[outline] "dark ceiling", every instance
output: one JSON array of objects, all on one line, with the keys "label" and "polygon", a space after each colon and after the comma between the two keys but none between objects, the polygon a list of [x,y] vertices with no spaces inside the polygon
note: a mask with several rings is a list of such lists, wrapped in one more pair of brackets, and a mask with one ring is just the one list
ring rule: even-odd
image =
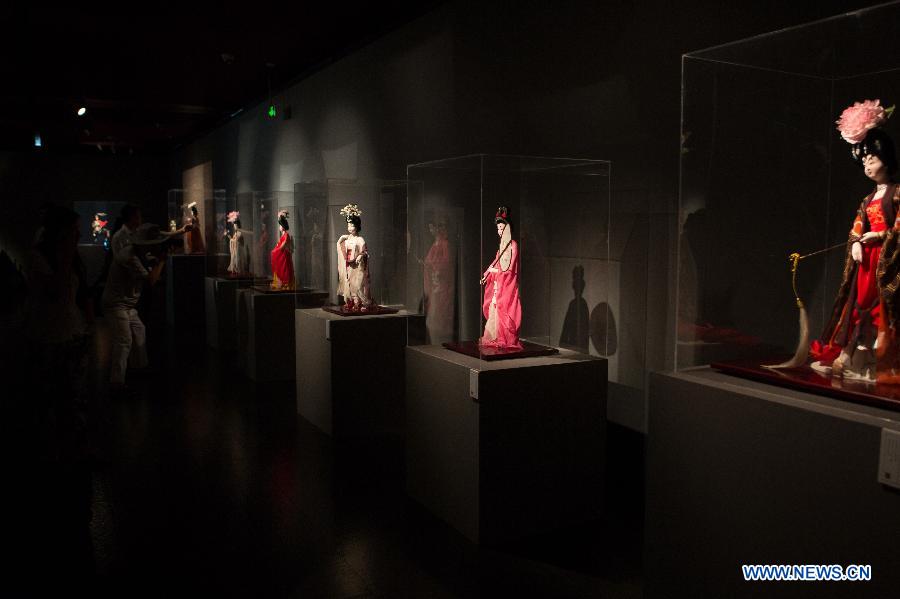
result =
[{"label": "dark ceiling", "polygon": [[[5,33],[0,38],[0,111],[0,149],[24,149],[33,147],[35,134],[39,132],[44,150],[108,152],[163,152],[210,129],[244,106],[267,98],[270,82],[273,93],[291,81],[428,12],[441,2],[404,1],[387,3],[373,2],[358,7],[338,2],[296,2],[286,6],[225,1],[214,8],[174,7],[145,3],[120,3],[116,9],[101,11],[70,3],[61,8],[36,5],[0,7]],[[80,118],[75,111],[84,104],[88,113]]]}]

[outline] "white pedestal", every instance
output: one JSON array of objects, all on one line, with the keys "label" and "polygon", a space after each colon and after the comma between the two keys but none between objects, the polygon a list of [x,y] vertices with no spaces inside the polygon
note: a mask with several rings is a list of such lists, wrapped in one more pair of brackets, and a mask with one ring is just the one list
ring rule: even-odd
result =
[{"label": "white pedestal", "polygon": [[325,433],[336,438],[402,436],[404,421],[405,365],[404,350],[407,340],[407,321],[410,317],[405,311],[386,315],[344,317],[315,308],[296,310],[296,348],[297,412]]},{"label": "white pedestal", "polygon": [[[729,376],[706,368],[671,374],[652,374],[650,380],[646,481],[645,597],[683,597],[895,597],[900,584],[900,492],[877,483],[881,428],[900,430],[900,414]],[[750,583],[743,580],[741,564],[872,564],[871,582],[832,582]]]},{"label": "white pedestal", "polygon": [[206,327],[206,334],[207,344],[214,349],[223,350],[235,350],[238,346],[237,319],[237,293],[238,289],[249,287],[254,282],[250,279],[235,279],[220,277],[206,277],[205,281]]},{"label": "white pedestal", "polygon": [[432,345],[406,348],[407,372],[407,490],[411,496],[474,542],[489,543],[549,530],[563,525],[594,519],[601,514],[605,456],[607,361],[564,350],[559,355],[487,362]]}]

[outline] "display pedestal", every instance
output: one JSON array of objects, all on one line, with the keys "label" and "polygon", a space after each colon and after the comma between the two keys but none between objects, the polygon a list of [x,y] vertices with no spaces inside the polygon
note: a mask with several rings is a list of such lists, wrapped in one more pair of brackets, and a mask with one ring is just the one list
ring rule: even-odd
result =
[{"label": "display pedestal", "polygon": [[350,318],[334,314],[322,309],[297,309],[295,318],[296,341],[297,412],[325,433],[336,438],[402,437],[404,421],[405,366],[404,351],[407,340],[407,314],[404,310],[393,314],[359,315]]},{"label": "display pedestal", "polygon": [[237,317],[237,293],[238,289],[252,286],[253,280],[249,278],[244,279],[219,277],[205,277],[206,326],[206,334],[207,344],[214,349],[223,350],[233,350],[238,348]]},{"label": "display pedestal", "polygon": [[[877,482],[881,428],[900,430],[900,416],[895,412],[741,379],[704,368],[650,376],[646,470],[645,597],[670,597],[676,588],[680,597],[802,596],[807,597],[883,597],[896,595],[900,577],[896,564],[900,561],[900,493]],[[872,564],[871,582],[794,583],[750,583],[743,580],[741,564]]]},{"label": "display pedestal", "polygon": [[196,338],[195,333],[201,333],[205,323],[204,283],[206,270],[206,256],[202,254],[174,254],[167,257],[166,274],[166,311],[167,323],[178,332],[190,331],[192,338]]},{"label": "display pedestal", "polygon": [[493,543],[597,518],[601,512],[605,449],[607,361],[562,349],[559,355],[487,362],[436,346],[418,346],[406,348],[407,388],[406,401],[407,493],[475,543]]},{"label": "display pedestal", "polygon": [[295,328],[294,319],[296,306],[305,302],[321,302],[323,293],[296,293],[292,292],[264,293],[251,288],[238,290],[238,367],[254,381],[287,381],[295,379],[296,366],[295,359]]}]

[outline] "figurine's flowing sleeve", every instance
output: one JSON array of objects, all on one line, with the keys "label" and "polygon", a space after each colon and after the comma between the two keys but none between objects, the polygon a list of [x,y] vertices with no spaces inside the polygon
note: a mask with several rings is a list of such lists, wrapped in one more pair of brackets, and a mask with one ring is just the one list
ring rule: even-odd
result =
[{"label": "figurine's flowing sleeve", "polygon": [[[897,217],[893,227],[888,233],[882,246],[877,272],[877,277],[881,299],[884,304],[889,327],[894,330],[900,320],[900,306],[898,306],[898,289],[900,289],[900,213],[897,213],[897,206],[900,199],[900,187],[898,187],[892,200]],[[878,350],[882,353],[881,349],[882,345]]]},{"label": "figurine's flowing sleeve", "polygon": [[366,261],[368,258],[368,252],[366,243],[364,238],[360,237],[358,248],[359,252],[358,253],[359,256],[363,256]]},{"label": "figurine's flowing sleeve", "polygon": [[346,256],[344,242],[339,240],[336,244],[337,259],[339,280],[338,293],[342,295],[343,283],[346,278]]},{"label": "figurine's flowing sleeve", "polygon": [[894,232],[900,231],[900,186],[895,187],[895,192],[892,201],[894,212],[896,216],[893,227],[892,227]]},{"label": "figurine's flowing sleeve", "polygon": [[862,210],[860,210],[857,215],[853,222],[850,232],[849,236],[851,241],[855,241],[859,239],[864,232],[864,224],[862,216]]}]

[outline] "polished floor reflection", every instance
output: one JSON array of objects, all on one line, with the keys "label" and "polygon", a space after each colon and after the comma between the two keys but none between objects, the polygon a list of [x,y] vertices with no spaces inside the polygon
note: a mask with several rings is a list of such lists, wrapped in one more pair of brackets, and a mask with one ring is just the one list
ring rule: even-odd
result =
[{"label": "polished floor reflection", "polygon": [[17,557],[6,561],[13,596],[46,595],[87,590],[94,596],[161,597],[179,596],[344,598],[357,597],[468,597],[523,596],[570,597],[641,597],[641,437],[611,426],[608,520],[500,547],[477,548],[408,499],[404,493],[402,448],[394,444],[339,447],[295,415],[293,384],[257,385],[236,373],[232,356],[171,343],[165,365],[154,376],[134,381],[138,397],[111,403],[100,401],[94,422],[98,459],[84,466],[52,467],[6,455],[19,469],[6,471],[8,486],[4,507],[13,534],[6,536]]}]

